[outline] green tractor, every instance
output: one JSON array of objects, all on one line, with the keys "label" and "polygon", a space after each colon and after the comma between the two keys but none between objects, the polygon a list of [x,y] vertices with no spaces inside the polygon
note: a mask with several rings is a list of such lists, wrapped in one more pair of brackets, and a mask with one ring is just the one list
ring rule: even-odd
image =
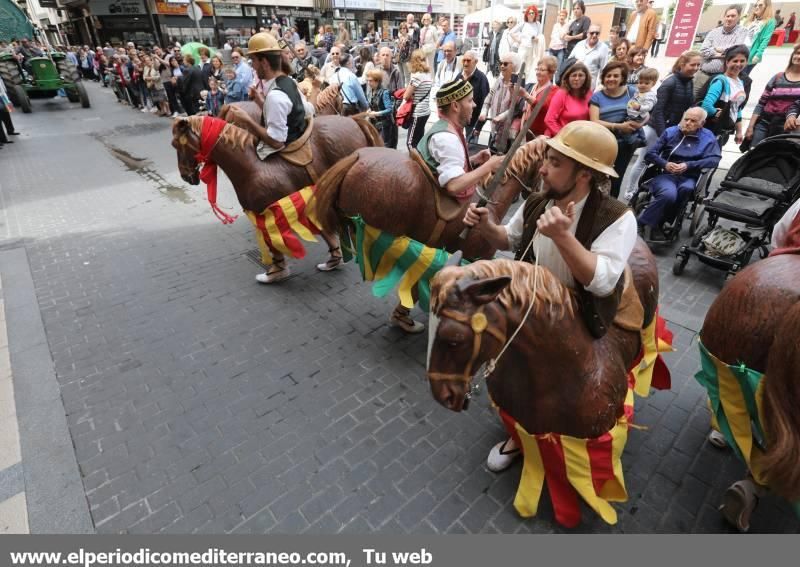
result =
[{"label": "green tractor", "polygon": [[52,98],[58,95],[60,88],[65,90],[69,102],[80,102],[83,108],[90,108],[90,101],[84,86],[81,81],[81,76],[76,66],[68,60],[64,53],[54,52],[48,57],[41,57],[29,58],[27,62],[30,70],[27,74],[23,73],[15,58],[10,54],[0,55],[0,76],[5,84],[11,101],[25,113],[32,113],[31,98]]}]

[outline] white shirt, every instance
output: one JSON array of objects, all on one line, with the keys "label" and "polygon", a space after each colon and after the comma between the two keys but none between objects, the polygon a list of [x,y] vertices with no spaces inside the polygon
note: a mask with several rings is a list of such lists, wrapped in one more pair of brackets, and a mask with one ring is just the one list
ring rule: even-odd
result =
[{"label": "white shirt", "polygon": [[[275,79],[263,81],[265,96],[263,113],[266,130],[269,137],[278,142],[285,143],[288,137],[288,117],[292,109],[293,104],[286,93],[275,88]],[[257,146],[257,154],[261,160],[274,153],[282,148],[274,148],[260,141]],[[314,112],[313,106],[308,103],[304,96],[300,93],[304,108],[307,116],[313,116]]]},{"label": "white shirt", "polygon": [[792,223],[796,216],[800,214],[800,200],[797,200],[786,212],[774,227],[772,237],[771,244],[773,248],[780,248],[785,246],[785,240]]},{"label": "white shirt", "polygon": [[429,138],[428,149],[431,155],[439,164],[437,168],[438,180],[441,187],[445,187],[449,181],[465,174],[465,157],[463,147],[458,136],[449,131],[445,131],[435,134]]},{"label": "white shirt", "polygon": [[338,84],[337,78],[334,78],[334,74],[338,66],[336,66],[331,62],[329,62],[324,64],[320,72],[320,78],[323,83],[334,84]]},{"label": "white shirt", "polygon": [[637,12],[635,17],[632,23],[630,28],[627,30],[626,35],[632,45],[636,42],[641,19],[641,13]]},{"label": "white shirt", "polygon": [[[606,296],[613,292],[618,281],[624,270],[637,239],[637,228],[636,219],[632,211],[628,210],[618,219],[597,237],[591,246],[591,252],[597,255],[597,262],[593,280],[583,289],[597,296]],[[576,284],[572,273],[552,239],[543,235],[537,231],[534,236],[533,251],[540,265],[546,267],[565,285],[574,289]],[[517,249],[522,238],[524,225],[524,206],[520,206],[505,227],[511,249]],[[575,205],[575,216],[569,230],[574,235],[587,198],[585,198]],[[553,199],[546,204],[546,210],[553,206]]]},{"label": "white shirt", "polygon": [[444,58],[438,65],[434,82],[437,89],[443,85],[454,80],[462,71],[461,60],[457,57],[450,63]]},{"label": "white shirt", "polygon": [[609,59],[610,51],[606,43],[598,41],[594,47],[590,47],[587,40],[581,40],[572,50],[570,57],[574,57],[585,64],[589,70],[592,80],[592,88],[594,91],[601,70],[605,67]]},{"label": "white shirt", "polygon": [[562,36],[566,34],[568,29],[568,24],[566,21],[563,25],[556,22],[553,26],[551,33],[549,48],[552,50],[558,50],[566,48],[566,44],[562,38]]},{"label": "white shirt", "polygon": [[288,136],[288,126],[287,121],[292,108],[292,103],[287,94],[280,90],[275,89],[275,78],[268,81],[264,81],[264,89],[266,94],[263,111],[267,135],[274,140],[280,142],[285,142]]}]

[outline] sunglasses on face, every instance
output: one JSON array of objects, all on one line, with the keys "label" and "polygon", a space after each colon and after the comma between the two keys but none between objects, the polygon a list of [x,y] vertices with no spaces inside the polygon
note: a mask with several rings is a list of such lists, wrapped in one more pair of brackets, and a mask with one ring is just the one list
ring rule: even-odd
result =
[{"label": "sunglasses on face", "polygon": [[592,31],[588,32],[588,35],[591,36],[598,36],[599,34],[599,32],[590,32]]},{"label": "sunglasses on face", "polygon": [[501,61],[500,64],[500,66],[506,66],[512,64],[509,62]]}]

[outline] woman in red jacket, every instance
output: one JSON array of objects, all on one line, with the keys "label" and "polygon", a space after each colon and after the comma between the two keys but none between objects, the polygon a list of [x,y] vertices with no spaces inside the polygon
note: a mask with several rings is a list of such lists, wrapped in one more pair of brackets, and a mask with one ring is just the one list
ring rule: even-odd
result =
[{"label": "woman in red jacket", "polygon": [[591,76],[588,69],[583,63],[577,62],[568,68],[563,74],[560,87],[551,100],[545,119],[546,130],[544,134],[550,137],[554,136],[567,124],[574,121],[589,119],[589,102],[593,94],[591,87]]},{"label": "woman in red jacket", "polygon": [[521,91],[521,95],[528,103],[523,113],[522,122],[524,124],[541,98],[547,93],[546,98],[534,120],[531,124],[527,136],[529,140],[536,136],[544,134],[546,130],[545,119],[550,103],[559,89],[553,83],[553,77],[559,64],[555,56],[543,56],[536,66],[536,83],[532,83],[527,90]]}]

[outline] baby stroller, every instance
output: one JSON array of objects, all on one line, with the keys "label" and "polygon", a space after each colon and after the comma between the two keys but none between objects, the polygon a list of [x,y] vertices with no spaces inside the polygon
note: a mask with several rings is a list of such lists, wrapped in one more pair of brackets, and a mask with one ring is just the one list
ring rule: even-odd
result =
[{"label": "baby stroller", "polygon": [[[698,229],[690,243],[680,248],[673,266],[673,273],[680,276],[693,254],[702,262],[718,269],[726,270],[730,278],[748,264],[754,252],[759,249],[761,259],[768,255],[767,246],[771,239],[773,227],[791,205],[800,195],[800,134],[782,134],[767,139],[737,160],[731,168],[714,196],[703,201],[701,214],[706,213],[708,217],[706,224]],[[721,226],[720,220],[730,221]]]}]

